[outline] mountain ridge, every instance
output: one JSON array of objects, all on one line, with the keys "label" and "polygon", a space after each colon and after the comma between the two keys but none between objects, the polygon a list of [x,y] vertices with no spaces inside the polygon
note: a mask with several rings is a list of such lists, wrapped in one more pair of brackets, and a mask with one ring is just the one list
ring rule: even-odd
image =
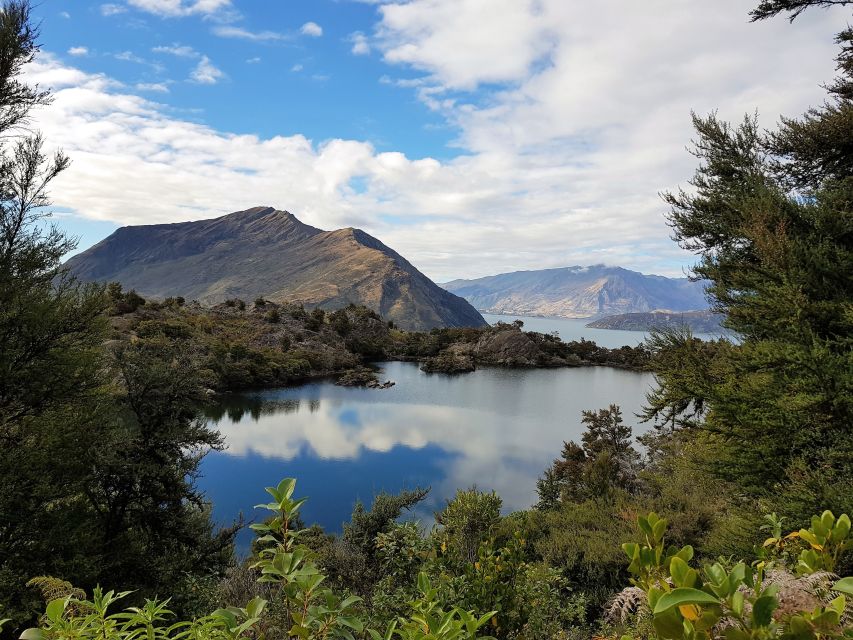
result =
[{"label": "mountain ridge", "polygon": [[702,284],[688,279],[645,274],[620,267],[610,267],[601,264],[589,266],[576,266],[509,272],[470,280],[458,279],[442,284],[446,289],[463,297],[482,312],[509,314],[549,316],[573,318],[593,318],[626,313],[643,312],[664,309],[675,312],[701,310],[708,307]]},{"label": "mountain ridge", "polygon": [[397,252],[364,231],[353,227],[327,231],[302,223],[293,214],[264,205],[201,221],[122,227],[97,244],[67,261],[68,268],[83,281],[114,280],[147,296],[162,298],[179,295],[211,305],[229,298],[253,299],[262,296],[277,302],[295,302],[332,310],[352,304],[365,305],[403,328],[420,330],[449,326],[484,326],[483,317],[465,300],[440,288]]}]

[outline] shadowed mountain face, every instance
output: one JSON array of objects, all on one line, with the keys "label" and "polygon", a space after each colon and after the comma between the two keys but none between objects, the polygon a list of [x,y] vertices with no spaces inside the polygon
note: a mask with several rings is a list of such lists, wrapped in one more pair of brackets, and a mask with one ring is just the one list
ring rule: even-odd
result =
[{"label": "shadowed mountain face", "polygon": [[481,312],[583,318],[657,310],[680,311],[704,309],[708,307],[702,284],[684,278],[676,279],[643,274],[621,268],[598,265],[589,267],[573,267],[508,273],[471,280],[456,280],[443,285],[446,289],[463,297]]},{"label": "shadowed mountain face", "polygon": [[236,297],[250,301],[259,296],[278,302],[297,302],[332,310],[352,303],[367,306],[404,329],[417,330],[451,326],[485,326],[483,318],[467,301],[440,288],[397,253],[363,231],[351,228],[325,231],[303,224],[290,213],[269,207],[257,207],[209,220],[181,223],[123,227],[90,249],[69,259],[67,266],[80,278],[87,281],[117,281],[145,296],[160,298],[178,295],[212,304]]}]

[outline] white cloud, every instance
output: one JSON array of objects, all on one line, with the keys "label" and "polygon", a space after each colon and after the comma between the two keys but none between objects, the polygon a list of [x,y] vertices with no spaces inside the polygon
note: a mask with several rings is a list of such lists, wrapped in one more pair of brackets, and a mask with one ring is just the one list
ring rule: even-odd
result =
[{"label": "white cloud", "polygon": [[62,11],[58,13],[59,16],[66,19],[70,19],[71,18],[71,14],[67,11]]},{"label": "white cloud", "polygon": [[257,64],[261,62],[263,60],[259,57],[253,57],[246,60],[247,65],[248,64]]},{"label": "white cloud", "polygon": [[[55,104],[44,111],[41,124],[48,139],[68,150],[75,162],[54,188],[56,203],[93,218],[131,224],[201,219],[263,203],[289,209],[309,223],[324,228],[357,225],[385,241],[438,281],[518,269],[602,262],[673,275],[693,259],[671,243],[658,193],[687,181],[696,163],[684,148],[691,138],[689,109],[703,113],[718,107],[722,116],[733,120],[758,108],[767,127],[782,113],[794,115],[824,99],[819,84],[833,77],[834,32],[844,27],[846,15],[833,10],[803,15],[793,26],[782,20],[748,25],[741,0],[720,0],[712,4],[603,0],[595,5],[554,0],[493,0],[503,8],[484,10],[483,0],[411,0],[379,6],[381,21],[371,42],[406,79],[386,81],[416,94],[458,133],[459,157],[442,161],[377,150],[366,141],[333,139],[319,144],[298,135],[267,138],[233,134],[185,121],[149,102],[111,86],[110,80],[49,61],[37,66],[40,82],[58,87]],[[217,82],[223,72],[203,69],[196,81]]]},{"label": "white cloud", "polygon": [[117,15],[123,13],[127,11],[127,7],[113,3],[107,3],[100,5],[100,11],[102,15],[107,17]]},{"label": "white cloud", "polygon": [[227,10],[231,9],[232,5],[231,0],[127,0],[127,4],[137,9],[163,17],[182,17],[196,15],[207,17],[213,16]]},{"label": "white cloud", "polygon": [[224,78],[226,74],[213,65],[210,59],[206,56],[202,56],[197,65],[190,75],[191,80],[199,84],[215,84],[220,80]]},{"label": "white cloud", "polygon": [[371,49],[369,41],[366,35],[361,32],[355,32],[349,35],[349,40],[352,44],[351,53],[358,55],[367,55],[370,53]]},{"label": "white cloud", "polygon": [[291,72],[301,72],[304,68],[305,67],[301,64],[297,63],[298,64],[294,64],[291,68]]},{"label": "white cloud", "polygon": [[147,64],[146,60],[130,51],[124,51],[114,54],[113,53],[113,57],[118,60],[136,63],[139,64]]},{"label": "white cloud", "polygon": [[[481,82],[517,81],[524,78],[535,61],[550,51],[555,40],[549,14],[541,5],[548,4],[575,4],[557,0],[413,0],[412,2],[387,4],[380,7],[382,18],[379,33],[386,61],[393,63],[404,63],[429,72],[449,88],[471,89]],[[601,11],[598,15],[612,15],[607,11]]]},{"label": "white cloud", "polygon": [[89,54],[89,49],[84,46],[75,46],[68,49],[67,53],[72,56],[85,56]]},{"label": "white cloud", "polygon": [[169,93],[168,83],[161,82],[159,83],[138,83],[134,86],[138,91],[149,92]]},{"label": "white cloud", "polygon": [[300,29],[300,33],[307,36],[312,37],[319,37],[323,35],[323,30],[321,26],[314,22],[310,21],[305,23],[304,23]]},{"label": "white cloud", "polygon": [[157,46],[151,49],[153,53],[161,53],[171,55],[178,57],[195,58],[200,57],[200,54],[191,47],[186,45],[181,45],[177,43],[169,46]]},{"label": "white cloud", "polygon": [[265,31],[255,32],[239,27],[227,25],[214,27],[213,32],[216,35],[222,37],[244,39],[254,41],[271,41],[287,39],[287,35],[272,31]]}]

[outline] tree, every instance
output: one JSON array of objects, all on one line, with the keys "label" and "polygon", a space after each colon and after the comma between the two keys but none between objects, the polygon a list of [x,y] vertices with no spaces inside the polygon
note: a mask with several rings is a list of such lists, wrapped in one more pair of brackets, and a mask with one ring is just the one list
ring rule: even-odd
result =
[{"label": "tree", "polygon": [[35,224],[47,216],[45,209],[50,203],[47,192],[48,184],[69,165],[68,158],[59,151],[50,159],[43,151],[43,140],[39,134],[24,135],[32,107],[50,104],[50,94],[20,81],[21,70],[38,52],[38,31],[31,24],[29,3],[23,0],[8,0],[0,6],[0,437],[7,438],[26,420],[59,405],[97,384],[95,347],[102,341],[104,324],[96,320],[106,304],[99,288],[80,285],[64,272],[60,263],[61,257],[74,247],[74,242],[52,227],[43,232]]},{"label": "tree", "polygon": [[[660,387],[650,398],[648,415],[679,428],[701,428],[714,446],[708,467],[719,477],[735,482],[747,495],[766,498],[781,511],[792,504],[789,493],[796,485],[799,505],[791,515],[800,519],[818,508],[849,509],[853,506],[853,354],[853,245],[853,90],[853,35],[849,29],[839,34],[838,78],[828,89],[828,102],[795,119],[783,118],[777,131],[765,134],[751,116],[735,127],[714,116],[692,118],[697,134],[693,152],[701,162],[691,183],[693,190],[666,194],[674,240],[700,257],[692,276],[709,282],[708,292],[715,311],[726,314],[726,326],[741,335],[740,343],[717,348],[711,358],[700,358],[689,336],[673,335],[653,343]],[[793,18],[808,7],[843,3],[767,0],[752,15],[757,20],[788,10]]]},{"label": "tree", "polygon": [[815,7],[828,8],[834,6],[842,6],[851,4],[851,0],[761,0],[757,8],[753,10],[750,14],[753,21],[763,20],[777,15],[784,12],[789,13],[789,19],[792,23],[802,12],[811,7]]},{"label": "tree", "polygon": [[31,22],[29,3],[23,0],[8,0],[0,5],[0,596],[16,621],[23,621],[28,601],[25,580],[43,571],[47,563],[68,568],[73,558],[81,559],[73,547],[84,537],[85,519],[80,494],[79,459],[89,440],[81,436],[97,411],[102,385],[104,322],[102,315],[107,303],[101,287],[81,285],[63,271],[60,260],[75,244],[55,228],[41,229],[37,223],[47,216],[48,186],[55,177],[68,167],[68,160],[60,151],[48,158],[40,135],[26,130],[32,108],[50,103],[49,93],[21,81],[22,68],[38,53],[38,32]]},{"label": "tree", "polygon": [[144,341],[122,353],[117,361],[106,347],[108,310],[125,313],[145,303],[135,292],[80,283],[62,267],[61,259],[76,243],[52,226],[44,229],[50,182],[70,165],[61,151],[48,158],[41,136],[26,129],[32,107],[50,104],[50,94],[21,81],[22,68],[38,53],[37,30],[32,25],[28,1],[7,0],[0,5],[0,602],[15,625],[31,621],[39,596],[24,586],[33,576],[50,575],[86,589],[121,578],[141,599],[158,591],[176,593],[175,606],[184,607],[187,599],[179,584],[188,575],[196,577],[221,570],[231,555],[231,531],[214,532],[208,509],[190,483],[202,453],[220,443],[197,418],[201,388],[182,354]]},{"label": "tree", "polygon": [[209,518],[209,507],[194,486],[200,461],[208,451],[222,448],[222,439],[200,416],[206,380],[200,375],[185,347],[157,337],[125,347],[116,356],[117,368],[124,390],[107,419],[113,421],[108,433],[113,445],[95,449],[86,460],[92,470],[85,491],[99,538],[91,548],[99,557],[99,574],[149,593],[155,593],[178,584],[185,574],[205,575],[222,573],[231,558],[234,529],[214,531]]},{"label": "tree", "polygon": [[620,407],[612,404],[608,408],[595,411],[587,410],[582,412],[582,424],[586,426],[580,445],[573,441],[564,442],[560,458],[556,459],[537,484],[539,499],[539,509],[555,509],[562,501],[579,502],[591,499],[607,499],[614,488],[632,492],[638,488],[638,473],[641,467],[639,454],[632,445],[632,428],[623,422]]}]

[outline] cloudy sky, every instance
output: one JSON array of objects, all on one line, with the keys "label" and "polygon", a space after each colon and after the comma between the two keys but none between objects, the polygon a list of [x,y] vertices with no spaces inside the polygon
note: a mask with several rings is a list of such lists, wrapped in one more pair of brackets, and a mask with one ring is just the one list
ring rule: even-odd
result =
[{"label": "cloudy sky", "polygon": [[55,102],[37,120],[51,145],[62,146],[73,158],[73,167],[55,182],[56,223],[79,237],[83,249],[121,226],[202,219],[261,204],[289,210],[305,222],[323,228],[360,227],[384,240],[437,281],[523,269],[602,263],[679,276],[693,259],[670,242],[659,192],[686,183],[696,163],[685,149],[691,137],[690,109],[734,119],[757,110],[765,126],[823,100],[820,85],[833,77],[834,35],[850,18],[842,9],[806,13],[792,25],[782,19],[749,25],[750,0],[266,0],[42,0],[36,11],[42,23],[43,54],[28,72],[32,80],[55,89]]}]

